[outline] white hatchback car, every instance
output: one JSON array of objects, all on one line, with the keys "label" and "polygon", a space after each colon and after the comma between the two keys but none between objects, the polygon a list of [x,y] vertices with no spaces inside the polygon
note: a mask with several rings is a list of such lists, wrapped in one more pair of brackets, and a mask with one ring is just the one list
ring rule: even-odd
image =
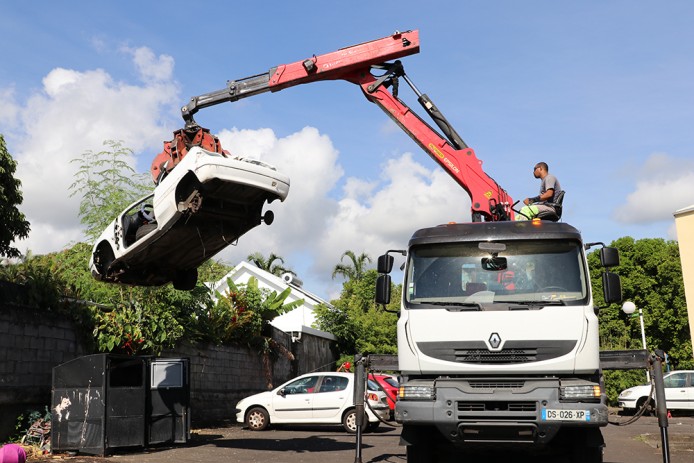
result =
[{"label": "white hatchback car", "polygon": [[156,187],[153,193],[132,204],[107,227],[95,243],[90,261],[91,273],[96,279],[108,282],[155,287],[172,281],[176,289],[191,290],[197,282],[197,267],[224,248],[236,242],[238,238],[264,221],[270,225],[274,216],[270,210],[263,215],[263,205],[278,199],[282,202],[288,194],[290,182],[288,177],[280,173],[273,167],[256,160],[228,157],[196,147],[190,150],[186,156]]},{"label": "white hatchback car", "polygon": [[[317,372],[300,376],[272,390],[253,395],[243,399],[236,404],[236,421],[244,424],[251,430],[258,431],[264,430],[271,424],[341,424],[347,432],[356,433],[356,411],[354,403],[354,374],[343,372]],[[386,421],[390,412],[385,395],[382,391],[372,390],[368,388],[366,392],[365,410],[368,420],[365,430],[372,430],[379,426],[381,420]]]},{"label": "white hatchback car", "polygon": [[[663,376],[667,410],[689,410],[694,411],[694,370],[684,370],[680,371],[673,371]],[[645,384],[626,389],[620,393],[618,398],[619,406],[628,412],[634,412],[641,408],[646,401],[651,391],[651,384]],[[654,391],[653,398],[649,412],[654,410],[655,393]]]}]

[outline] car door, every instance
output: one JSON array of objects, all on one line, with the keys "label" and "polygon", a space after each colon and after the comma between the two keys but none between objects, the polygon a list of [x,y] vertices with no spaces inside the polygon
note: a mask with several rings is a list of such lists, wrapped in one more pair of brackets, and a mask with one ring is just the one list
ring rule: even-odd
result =
[{"label": "car door", "polygon": [[347,402],[353,400],[353,395],[350,378],[343,375],[323,375],[317,392],[314,396],[313,403],[313,418],[318,422],[329,422],[340,423],[342,418],[342,411],[348,405]]},{"label": "car door", "polygon": [[687,372],[675,372],[664,378],[665,393],[667,408],[672,409],[684,409],[693,407],[694,404],[688,402],[688,385],[689,385]]},{"label": "car door", "polygon": [[313,399],[315,395],[316,386],[319,379],[319,375],[311,375],[299,378],[287,384],[273,396],[273,403],[274,417],[271,417],[271,421],[289,423],[311,422],[312,416]]}]

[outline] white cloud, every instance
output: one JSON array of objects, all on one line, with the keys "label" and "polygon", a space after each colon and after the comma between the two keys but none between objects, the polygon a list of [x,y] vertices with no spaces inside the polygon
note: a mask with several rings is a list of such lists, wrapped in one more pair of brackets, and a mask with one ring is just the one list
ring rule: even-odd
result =
[{"label": "white cloud", "polygon": [[[242,154],[269,162],[291,178],[291,190],[285,203],[269,205],[276,214],[275,223],[269,227],[262,225],[241,238],[237,247],[231,247],[221,254],[222,259],[232,264],[244,259],[248,254],[258,251],[266,255],[273,251],[285,258],[288,265],[296,269],[297,259],[305,260],[301,278],[327,288],[333,297],[339,288],[340,281],[333,282],[330,277],[343,252],[348,249],[358,253],[365,252],[373,258],[389,249],[404,247],[413,231],[417,228],[445,223],[452,220],[464,221],[469,220],[470,201],[466,193],[440,169],[431,170],[414,161],[411,154],[404,154],[390,160],[383,166],[379,182],[367,182],[358,178],[346,178],[340,192],[331,192],[343,176],[343,170],[338,161],[338,155],[329,138],[312,128],[305,128],[297,133],[278,140],[270,129],[223,131],[218,135],[224,147],[238,155]],[[340,197],[336,200],[330,199],[329,195]]]},{"label": "white cloud", "polygon": [[678,158],[662,153],[655,153],[650,156],[636,173],[636,189],[626,197],[626,203],[618,207],[614,214],[615,218],[622,223],[646,223],[658,221],[673,220],[673,212],[694,203],[694,160]]},{"label": "white cloud", "polygon": [[14,88],[6,88],[4,89],[0,89],[0,124],[3,128],[4,133],[7,134],[7,130],[16,128],[19,110],[14,97]]},{"label": "white cloud", "polygon": [[[147,157],[161,148],[162,134],[169,133],[170,129],[164,126],[162,114],[173,113],[174,102],[178,100],[178,84],[170,78],[173,62],[167,57],[158,57],[144,49],[138,49],[132,57],[141,72],[144,83],[136,84],[114,81],[106,71],[100,69],[84,71],[59,68],[53,69],[43,78],[43,88],[27,97],[25,104],[17,107],[18,128],[8,142],[8,148],[18,163],[17,176],[21,181],[24,200],[20,208],[33,226],[28,239],[14,244],[21,250],[30,249],[36,254],[54,251],[72,242],[82,239],[78,215],[79,198],[69,196],[69,189],[78,166],[70,162],[89,150],[100,151],[105,140],[121,140],[136,153],[146,150]],[[151,70],[163,63],[164,71],[158,80],[151,79]]]}]

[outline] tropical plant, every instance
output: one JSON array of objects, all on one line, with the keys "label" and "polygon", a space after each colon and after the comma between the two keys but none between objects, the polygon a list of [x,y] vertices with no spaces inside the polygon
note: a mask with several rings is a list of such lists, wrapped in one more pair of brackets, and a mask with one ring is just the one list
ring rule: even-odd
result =
[{"label": "tropical plant", "polygon": [[[296,274],[290,269],[284,267],[284,259],[281,257],[271,252],[267,258],[259,252],[256,252],[247,256],[247,261],[252,262],[259,268],[276,276],[280,276],[285,273]],[[275,263],[279,261],[279,264]]]},{"label": "tropical plant", "polygon": [[[349,280],[355,279],[357,280],[362,279],[367,269],[366,266],[373,261],[366,253],[363,253],[358,256],[351,250],[347,250],[341,255],[340,263],[336,265],[333,271],[332,276],[333,280],[338,274]],[[344,257],[349,257],[351,263],[343,264]]]},{"label": "tropical plant", "polygon": [[303,298],[292,302],[285,302],[291,292],[291,288],[287,288],[279,294],[275,291],[259,288],[258,281],[255,277],[251,277],[246,284],[235,284],[231,278],[227,279],[228,290],[224,294],[216,292],[217,302],[209,313],[210,317],[206,322],[211,324],[211,328],[222,334],[223,342],[245,345],[258,351],[261,355],[268,389],[272,388],[272,362],[280,355],[293,361],[293,354],[272,338],[270,328],[270,321],[282,314],[301,306],[304,302]]},{"label": "tropical plant", "polygon": [[0,227],[0,256],[4,256],[12,258],[21,256],[19,250],[11,245],[14,240],[28,237],[30,226],[23,213],[21,213],[17,207],[22,203],[23,199],[22,194],[20,190],[21,182],[14,176],[16,168],[16,163],[10,154],[7,150],[4,138],[0,133],[0,223],[2,223],[2,227]]}]

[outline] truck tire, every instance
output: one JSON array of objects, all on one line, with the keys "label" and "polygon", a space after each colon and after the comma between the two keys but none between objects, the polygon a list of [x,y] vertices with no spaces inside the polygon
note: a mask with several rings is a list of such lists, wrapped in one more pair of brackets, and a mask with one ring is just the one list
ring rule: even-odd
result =
[{"label": "truck tire", "polygon": [[570,463],[603,463],[603,447],[576,446],[572,448],[572,453],[570,459]]},{"label": "truck tire", "polygon": [[436,463],[438,460],[432,450],[431,445],[417,444],[415,445],[410,445],[406,447],[406,458],[407,463]]}]

